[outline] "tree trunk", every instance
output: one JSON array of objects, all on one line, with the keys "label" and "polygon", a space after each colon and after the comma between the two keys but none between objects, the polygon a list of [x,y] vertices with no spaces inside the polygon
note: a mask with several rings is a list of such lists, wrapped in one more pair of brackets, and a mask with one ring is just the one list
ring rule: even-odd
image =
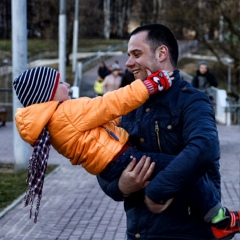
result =
[{"label": "tree trunk", "polygon": [[104,0],[104,35],[105,39],[109,39],[110,37],[110,0]]},{"label": "tree trunk", "polygon": [[118,15],[118,21],[117,36],[121,38],[123,37],[123,28],[125,20],[126,12],[127,2],[124,0],[119,0],[118,3],[117,7]]}]

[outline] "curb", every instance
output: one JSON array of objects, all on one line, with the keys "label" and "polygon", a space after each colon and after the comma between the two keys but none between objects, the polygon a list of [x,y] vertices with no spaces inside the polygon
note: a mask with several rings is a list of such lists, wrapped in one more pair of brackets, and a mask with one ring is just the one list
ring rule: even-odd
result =
[{"label": "curb", "polygon": [[[8,206],[0,212],[0,220],[3,217],[11,210],[17,205],[24,199],[25,193],[24,193],[21,195],[16,199]],[[51,172],[46,176],[45,180],[52,176],[54,174],[60,169],[61,165],[58,166]]]}]

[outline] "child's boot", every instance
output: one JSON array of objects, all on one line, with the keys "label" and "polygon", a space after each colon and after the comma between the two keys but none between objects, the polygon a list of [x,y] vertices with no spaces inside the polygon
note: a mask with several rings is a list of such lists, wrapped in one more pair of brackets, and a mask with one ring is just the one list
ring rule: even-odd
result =
[{"label": "child's boot", "polygon": [[214,235],[217,239],[228,240],[228,239],[232,239],[236,233],[240,233],[240,212],[234,211],[229,211],[227,208],[223,207],[225,218],[216,223],[212,223],[212,231]]}]

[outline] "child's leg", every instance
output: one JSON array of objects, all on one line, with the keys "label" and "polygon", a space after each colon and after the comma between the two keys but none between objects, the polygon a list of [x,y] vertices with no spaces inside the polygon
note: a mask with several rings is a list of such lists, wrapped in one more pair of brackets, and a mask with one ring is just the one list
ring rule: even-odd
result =
[{"label": "child's leg", "polygon": [[[222,207],[221,202],[221,195],[220,188],[217,188],[213,182],[206,173],[205,175],[201,177],[195,182],[191,185],[187,186],[187,188],[185,192],[187,200],[192,208],[196,209],[199,214],[206,222],[211,223],[212,219],[217,215],[219,211]],[[154,171],[150,179],[154,178],[157,174],[167,166],[174,160],[175,156],[171,155],[155,153],[140,152],[134,147],[132,151],[132,156],[139,160],[144,155],[151,157],[151,160],[156,163]]]},{"label": "child's leg", "polygon": [[[187,197],[189,198],[191,205],[200,211],[205,221],[211,224],[212,232],[216,239],[232,239],[235,234],[240,232],[240,211],[229,211],[226,207],[222,207],[221,202],[221,195],[220,188],[217,188],[210,178],[206,175],[196,181],[194,185],[188,189]],[[204,185],[204,191],[201,191],[203,188]]]},{"label": "child's leg", "polygon": [[[203,217],[205,221],[212,224],[212,229],[214,236],[218,239],[228,239],[229,236],[233,237],[235,234],[240,232],[240,212],[233,212],[221,206],[221,196],[220,187],[213,183],[207,174],[200,178],[192,185],[185,191],[187,200],[189,201],[189,205],[194,209],[197,209],[197,212]],[[154,178],[154,176],[166,167],[175,157],[171,155],[155,153],[140,152],[135,148],[128,148],[117,160],[110,164],[106,170],[99,175],[106,180],[111,181],[120,177],[123,170],[129,164],[134,156],[139,161],[143,155],[150,156],[152,160],[156,163],[154,171],[151,178]]]},{"label": "child's leg", "polygon": [[[195,182],[191,185],[187,186],[184,192],[186,196],[187,201],[188,201],[190,206],[197,210],[199,214],[206,222],[210,223],[213,218],[217,215],[219,211],[222,207],[221,202],[221,194],[220,189],[216,187],[212,180],[211,180],[207,174],[201,177]],[[163,154],[153,153],[143,153],[147,156],[150,156],[152,161],[156,163],[154,171],[151,177],[152,179],[171,162],[175,157],[175,156]]]},{"label": "child's leg", "polygon": [[206,222],[210,223],[213,218],[217,215],[219,211],[222,207],[221,202],[221,196],[220,189],[217,189],[213,183],[209,178],[207,174],[206,174],[200,178],[193,184],[187,187],[185,191],[184,191],[186,195],[187,201],[188,201],[191,208],[194,209],[193,211],[197,212],[203,217]]},{"label": "child's leg", "polygon": [[[207,221],[214,216],[215,212],[220,209],[220,194],[213,184],[206,176],[202,177],[193,185],[188,187],[186,191],[186,195],[190,205],[199,210],[199,212]],[[101,177],[108,181],[112,181],[120,177],[122,172],[127,166],[134,157],[139,161],[143,155],[150,156],[152,161],[156,163],[153,174],[151,176],[150,180],[154,178],[158,173],[171,163],[172,160],[174,160],[175,156],[171,155],[155,153],[151,153],[143,152],[138,151],[136,147],[130,147],[117,159],[114,162],[110,163],[106,170],[101,173]],[[191,188],[191,190],[188,189]]]},{"label": "child's leg", "polygon": [[138,151],[136,147],[130,147],[121,155],[116,160],[109,164],[105,170],[100,174],[102,178],[108,181],[112,181],[120,177],[122,172],[132,160],[134,156],[137,160],[138,161],[140,160],[142,156],[146,155],[151,157],[151,160],[157,163],[155,167],[154,171],[151,177],[152,178],[159,172],[165,168],[175,157],[175,156],[164,154],[154,153],[152,157],[152,153],[142,152]]}]

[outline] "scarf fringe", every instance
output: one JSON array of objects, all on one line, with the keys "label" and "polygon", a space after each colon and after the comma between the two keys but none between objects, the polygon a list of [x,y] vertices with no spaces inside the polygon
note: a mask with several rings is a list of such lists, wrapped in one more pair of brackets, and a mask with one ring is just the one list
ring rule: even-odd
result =
[{"label": "scarf fringe", "polygon": [[28,177],[26,181],[28,188],[25,195],[24,200],[24,207],[31,205],[30,208],[30,219],[32,216],[32,211],[35,197],[37,196],[37,200],[34,217],[34,223],[36,223],[39,212],[41,197],[42,199],[42,192],[44,180],[45,175],[47,167],[47,163],[50,149],[50,137],[48,132],[46,128],[44,128],[38,140],[35,142],[32,156],[29,160],[28,173]]}]

